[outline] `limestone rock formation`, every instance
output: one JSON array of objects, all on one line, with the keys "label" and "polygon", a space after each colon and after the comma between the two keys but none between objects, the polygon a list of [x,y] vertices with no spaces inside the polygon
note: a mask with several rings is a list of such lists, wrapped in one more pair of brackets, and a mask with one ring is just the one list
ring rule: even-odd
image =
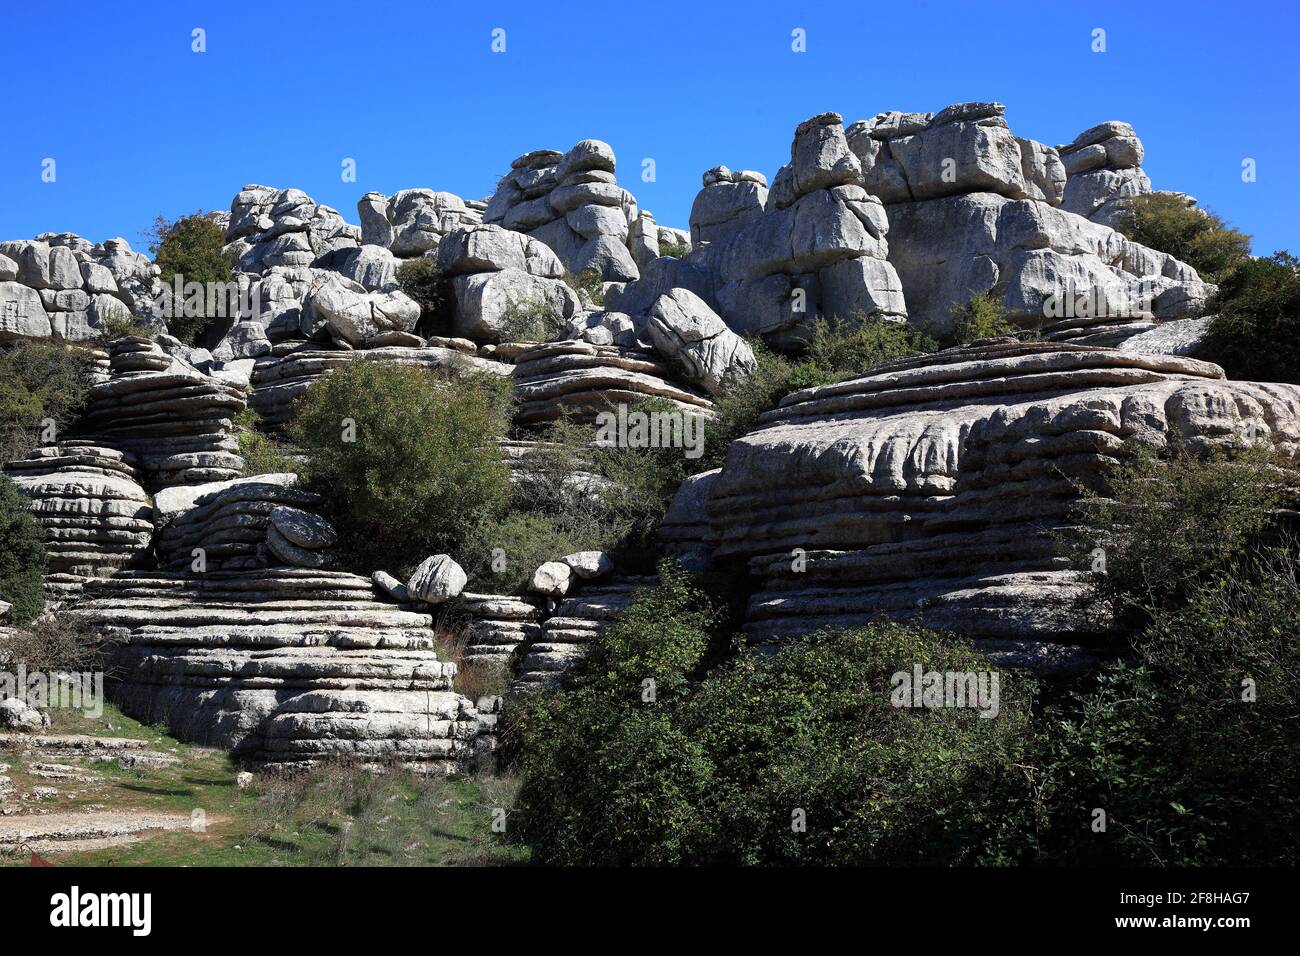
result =
[{"label": "limestone rock formation", "polygon": [[629,225],[638,218],[636,199],[618,185],[615,176],[616,160],[611,146],[599,140],[582,140],[564,155],[552,150],[535,150],[514,160],[509,173],[502,177],[483,215],[483,223],[497,224],[540,240],[553,250],[571,274],[596,269],[606,281],[626,281],[639,277],[638,265],[628,247]]},{"label": "limestone rock formation", "polygon": [[1070,144],[1057,147],[1068,176],[1061,208],[1112,228],[1125,198],[1152,193],[1151,182],[1141,167],[1145,149],[1130,124],[1117,121],[1108,121],[1084,131]]},{"label": "limestone rock formation", "polygon": [[137,561],[148,551],[153,535],[153,509],[148,495],[139,483],[132,457],[120,451],[71,440],[37,449],[23,459],[7,463],[5,470],[28,499],[34,517],[42,529],[46,554],[45,589],[48,596],[57,599],[74,597],[89,578],[108,575]]},{"label": "limestone rock formation", "polygon": [[849,141],[862,166],[861,186],[884,202],[889,224],[889,260],[897,269],[912,322],[940,330],[950,327],[952,306],[989,291],[1021,325],[1043,324],[1047,337],[1108,346],[1150,328],[1158,321],[1197,316],[1213,289],[1187,264],[1127,240],[1107,226],[1109,215],[1095,215],[1109,200],[1150,186],[1139,168],[1142,149],[1128,124],[1107,123],[1086,132],[1060,151],[1010,134],[1000,103],[953,105],[937,113],[883,113],[850,126]]},{"label": "limestone rock formation", "polygon": [[134,571],[94,583],[73,612],[85,623],[119,642],[113,673],[121,676],[112,692],[122,710],[148,723],[162,723],[183,740],[227,748],[252,766],[302,766],[328,759],[346,758],[449,772],[472,753],[479,722],[472,702],[450,690],[456,666],[438,659],[429,614],[401,610],[376,598],[370,580],[356,575],[275,567],[256,571],[210,572],[199,577]]},{"label": "limestone rock formation", "polygon": [[893,363],[857,379],[794,393],[762,418],[759,429],[732,444],[720,474],[698,477],[681,490],[668,523],[680,543],[700,554],[691,537],[706,496],[707,545],[714,561],[744,562],[762,583],[749,605],[745,632],[759,645],[825,626],[862,624],[881,613],[984,639],[1018,642],[998,649],[1031,663],[1047,643],[1088,644],[1105,636],[1109,622],[1080,614],[1071,602],[1080,590],[1080,568],[1071,562],[1065,539],[1084,528],[1076,507],[1083,487],[1094,487],[1125,443],[1160,447],[1178,437],[1193,449],[1238,444],[1253,435],[1272,444],[1287,467],[1300,468],[1300,386],[1225,382],[1221,368],[1198,360],[1056,344],[999,339]]},{"label": "limestone rock formation", "polygon": [[509,664],[517,647],[537,639],[541,633],[541,621],[544,616],[540,600],[529,596],[484,594],[464,591],[460,596],[459,609],[467,619],[465,625],[466,645],[462,660],[463,664],[493,665],[503,667]]},{"label": "limestone rock formation", "polygon": [[647,325],[648,334],[656,349],[671,360],[687,381],[714,396],[721,394],[724,386],[749,375],[757,366],[751,347],[730,329],[702,299],[686,289],[675,289],[658,298],[652,307]]},{"label": "limestone rock formation", "polygon": [[165,489],[155,496],[156,550],[160,566],[177,571],[195,567],[197,560],[203,572],[255,569],[278,565],[320,567],[328,562],[328,550],[338,539],[333,527],[309,509],[320,508],[320,496],[296,487],[297,475],[273,474]]},{"label": "limestone rock formation", "polygon": [[555,687],[589,652],[591,642],[597,638],[607,623],[630,604],[637,591],[654,586],[658,579],[651,576],[623,576],[583,587],[579,593],[561,600],[554,613],[544,621],[540,632],[519,648],[520,662],[510,689],[512,695]]},{"label": "limestone rock formation", "polygon": [[466,573],[456,561],[446,554],[438,554],[425,559],[414,571],[407,583],[406,588],[411,600],[420,602],[427,605],[439,605],[458,597],[463,590],[467,580]]},{"label": "limestone rock formation", "polygon": [[478,342],[499,342],[503,333],[512,334],[511,324],[527,323],[535,312],[545,313],[556,324],[567,321],[581,310],[580,298],[561,278],[565,271],[555,253],[543,242],[495,225],[483,225],[457,230],[447,235],[438,247],[437,261],[440,274],[450,279],[455,298],[454,333]]},{"label": "limestone rock formation", "polygon": [[522,425],[543,424],[566,416],[585,423],[593,423],[599,413],[651,397],[662,398],[691,414],[709,414],[712,402],[693,391],[670,384],[673,371],[653,354],[611,346],[598,346],[576,341],[562,341],[532,347],[520,354],[514,369],[514,390],[518,405],[515,422]]},{"label": "limestone rock formation", "polygon": [[138,336],[118,338],[112,345],[111,379],[90,388],[88,405],[77,427],[78,437],[135,455],[147,489],[235,478],[242,473],[243,463],[233,431],[232,417],[246,406],[244,389],[209,376],[182,361],[168,356],[156,343]]},{"label": "limestone rock formation", "polygon": [[360,245],[361,229],[345,222],[336,209],[317,203],[300,189],[281,189],[253,184],[245,186],[232,202],[226,234],[226,251],[234,256],[239,271],[260,275],[275,267],[305,267],[332,250]]},{"label": "limestone rock formation", "polygon": [[156,297],[160,294],[159,271],[147,257],[132,250],[127,240],[115,237],[97,245],[72,233],[45,233],[33,240],[0,242],[0,345],[21,338],[56,338],[79,343],[104,337],[110,320],[126,321],[134,317],[140,322],[162,329]]}]

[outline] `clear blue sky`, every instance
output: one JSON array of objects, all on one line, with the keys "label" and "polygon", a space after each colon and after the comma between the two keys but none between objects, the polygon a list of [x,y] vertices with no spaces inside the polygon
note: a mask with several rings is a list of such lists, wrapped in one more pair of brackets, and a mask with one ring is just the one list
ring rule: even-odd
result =
[{"label": "clear blue sky", "polygon": [[[513,157],[533,148],[563,149],[588,136],[610,141],[620,161],[619,179],[662,224],[684,227],[704,169],[720,164],[772,173],[785,160],[795,124],[812,114],[835,109],[849,122],[888,109],[931,110],[969,99],[1002,101],[1014,132],[1055,146],[1100,120],[1132,122],[1147,147],[1146,168],[1156,187],[1187,191],[1253,236],[1257,254],[1284,247],[1300,253],[1300,193],[1295,176],[1300,143],[1295,73],[1300,36],[1300,5],[1291,0],[1235,4],[1196,2],[907,2],[799,3],[727,2],[452,3],[317,0],[257,3],[9,0],[0,37],[8,120],[0,151],[0,240],[69,229],[96,241],[121,234],[134,244],[154,216],[225,207],[244,182],[301,188],[356,222],[355,202],[364,192],[428,186],[475,198],[488,196]],[[791,29],[807,30],[807,53],[791,53]],[[641,158],[656,159],[657,182],[640,182]],[[1106,29],[1107,53],[1091,53],[1092,29]],[[1257,160],[1258,181],[1241,182],[1242,158]],[[206,29],[207,53],[190,52],[194,27]],[[340,181],[344,157],[357,160],[357,182]],[[491,53],[491,30],[506,30],[506,53]],[[57,160],[57,182],[40,181],[45,157]]]}]

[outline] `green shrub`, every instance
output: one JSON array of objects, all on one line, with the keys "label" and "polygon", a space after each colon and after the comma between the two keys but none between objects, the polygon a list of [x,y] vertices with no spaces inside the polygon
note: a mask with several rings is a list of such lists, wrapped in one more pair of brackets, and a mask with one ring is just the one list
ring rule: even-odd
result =
[{"label": "green shrub", "polygon": [[300,402],[290,436],[307,456],[311,486],[322,494],[352,558],[361,568],[385,567],[398,572],[435,552],[453,553],[468,532],[486,516],[504,507],[508,490],[507,473],[495,438],[506,433],[501,384],[473,374],[449,380],[424,370],[360,359],[314,383]]},{"label": "green shrub", "polygon": [[572,289],[581,295],[594,306],[602,306],[604,302],[604,279],[599,269],[589,268],[574,274],[565,273],[564,280]]},{"label": "green shrub", "polygon": [[905,323],[869,318],[860,313],[847,319],[816,318],[803,360],[831,381],[842,381],[862,375],[881,365],[917,354],[935,351],[939,345],[928,334]]},{"label": "green shrub", "polygon": [[0,351],[0,455],[5,462],[22,457],[44,441],[45,420],[53,420],[55,428],[54,441],[73,424],[86,402],[93,362],[87,351],[58,342],[24,340]]},{"label": "green shrub", "polygon": [[[178,275],[183,284],[200,283],[206,288],[208,283],[226,284],[232,281],[233,257],[222,250],[225,243],[224,231],[213,215],[199,211],[170,222],[161,216],[157,216],[150,232],[150,248],[164,284],[171,285]],[[173,303],[173,316],[168,319],[168,331],[182,341],[191,344],[195,343],[214,319],[226,317],[230,312],[229,303],[219,296],[215,299],[205,294],[200,315],[188,315],[189,308],[181,309],[181,303]]]},{"label": "green shrub", "polygon": [[565,521],[549,514],[536,514],[521,510],[487,517],[470,530],[455,556],[466,572],[469,580],[467,590],[490,593],[523,593],[535,569],[542,563],[582,550],[600,550],[613,543],[600,537],[599,528],[594,522],[582,529],[581,522]]},{"label": "green shrub", "polygon": [[303,465],[289,455],[285,446],[269,435],[259,430],[260,418],[252,408],[245,408],[235,418],[239,453],[245,463],[243,473],[245,477],[267,474],[288,473],[305,475],[306,470]]},{"label": "green shrub", "polygon": [[1130,631],[1146,625],[1158,614],[1179,609],[1205,583],[1227,568],[1241,565],[1266,539],[1283,498],[1270,452],[1263,448],[1201,452],[1176,442],[1159,454],[1147,449],[1137,451],[1109,476],[1103,493],[1087,491],[1083,507],[1094,531],[1081,550],[1102,547],[1106,565],[1091,573],[1091,600],[1099,600]]},{"label": "green shrub", "polygon": [[435,258],[424,256],[403,262],[397,269],[397,280],[401,290],[418,304],[421,310],[420,328],[430,333],[444,330],[452,298],[450,284],[440,273]]},{"label": "green shrub", "polygon": [[966,345],[976,340],[1006,335],[1016,331],[1016,327],[1006,318],[1007,310],[988,292],[975,295],[965,304],[954,303],[950,309],[953,325],[950,335],[955,344]]},{"label": "green shrub", "polygon": [[[1225,568],[1189,595],[1183,607],[1161,613],[1134,641],[1135,659],[1107,668],[1094,685],[1044,713],[1044,722],[1052,728],[1039,769],[1044,807],[1042,862],[1078,865],[1295,865],[1300,859],[1293,836],[1300,825],[1300,807],[1294,782],[1300,778],[1300,754],[1295,741],[1295,719],[1300,710],[1300,650],[1294,636],[1300,632],[1300,586],[1294,552],[1274,550]],[[1093,831],[1094,810],[1106,812],[1106,831]]]},{"label": "green shrub", "polygon": [[1300,384],[1300,353],[1294,346],[1300,339],[1300,261],[1283,250],[1270,258],[1251,259],[1241,264],[1221,281],[1219,292],[1209,304],[1209,311],[1217,314],[1203,351],[1235,378]]},{"label": "green shrub", "polygon": [[510,303],[507,307],[499,331],[500,340],[508,342],[545,342],[558,340],[564,336],[568,324],[554,307],[544,300],[528,300]]},{"label": "green shrub", "polygon": [[44,602],[42,588],[46,559],[41,530],[31,515],[28,502],[9,478],[0,474],[0,599],[12,605],[10,613],[13,622],[21,624],[28,622],[42,610]]},{"label": "green shrub", "polygon": [[153,336],[153,330],[139,323],[134,316],[130,318],[124,319],[115,316],[110,318],[105,322],[104,343],[110,343],[118,339],[131,336],[149,338]]},{"label": "green shrub", "polygon": [[[1027,752],[1027,683],[1000,673],[999,713],[991,720],[972,709],[909,709],[890,703],[893,674],[922,669],[991,672],[987,661],[922,631],[889,624],[808,639],[767,658],[744,653],[711,667],[722,651],[719,625],[728,621],[702,588],[665,564],[660,588],[642,594],[605,632],[574,687],[532,702],[510,722],[511,747],[522,746],[518,827],[538,862],[554,864],[774,864],[965,863],[989,860],[1027,836],[1028,789],[1016,764]],[[799,810],[806,816],[806,833],[791,825]]]},{"label": "green shrub", "polygon": [[[1048,729],[1038,767],[1043,812],[1041,860],[1073,864],[1200,865],[1296,863],[1294,833],[1300,819],[1294,782],[1300,774],[1293,724],[1300,709],[1300,600],[1295,543],[1281,523],[1288,499],[1272,456],[1258,450],[1200,455],[1177,444],[1160,457],[1148,452],[1124,462],[1107,484],[1108,499],[1093,498],[1091,520],[1100,527],[1106,555],[1105,573],[1092,575],[1096,596],[1116,611],[1130,634],[1123,659],[1047,710],[1042,720]],[[1092,830],[1094,809],[1106,811],[1106,832]],[[1243,699],[1248,678],[1256,690],[1254,700]]]},{"label": "green shrub", "polygon": [[666,242],[661,240],[659,244],[659,253],[660,257],[684,258],[689,252],[689,247],[686,243]]},{"label": "green shrub", "polygon": [[1116,228],[1129,239],[1174,257],[1192,266],[1206,281],[1218,283],[1250,258],[1250,237],[1227,225],[1213,212],[1186,204],[1182,199],[1167,193],[1155,193],[1128,199],[1117,217]]}]

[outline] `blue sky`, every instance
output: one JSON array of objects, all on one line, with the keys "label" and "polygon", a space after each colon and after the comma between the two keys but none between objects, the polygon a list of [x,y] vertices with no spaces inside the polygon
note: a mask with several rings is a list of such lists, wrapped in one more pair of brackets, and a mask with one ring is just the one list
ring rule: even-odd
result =
[{"label": "blue sky", "polygon": [[[1250,3],[865,2],[843,3],[459,3],[314,0],[260,3],[9,1],[0,40],[9,121],[0,148],[0,240],[68,230],[97,241],[120,234],[135,244],[154,216],[225,207],[244,182],[300,188],[357,222],[355,202],[366,191],[427,187],[485,198],[514,157],[533,148],[565,148],[588,136],[609,141],[619,156],[619,179],[662,224],[684,227],[704,169],[720,164],[775,173],[798,121],[828,109],[850,121],[890,109],[932,111],[962,100],[1001,100],[1014,132],[1055,145],[1106,119],[1129,120],[1147,147],[1146,169],[1156,187],[1189,192],[1255,238],[1256,253],[1299,248],[1300,192],[1293,176],[1300,144],[1294,73],[1300,30],[1300,5],[1291,0]],[[807,53],[790,51],[794,28],[806,30]],[[190,51],[195,27],[206,30],[207,53]],[[356,160],[357,182],[341,181],[343,158]],[[491,52],[491,31],[505,29],[506,53]],[[1090,51],[1094,28],[1106,30],[1106,53]],[[641,159],[656,162],[657,181],[641,182]],[[1241,162],[1256,160],[1257,182],[1242,183]],[[42,160],[56,160],[56,182],[41,182]]]}]

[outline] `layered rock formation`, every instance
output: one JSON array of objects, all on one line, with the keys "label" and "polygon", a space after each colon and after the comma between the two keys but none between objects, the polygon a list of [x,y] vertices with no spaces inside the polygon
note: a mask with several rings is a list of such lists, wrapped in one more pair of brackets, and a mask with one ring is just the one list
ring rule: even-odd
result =
[{"label": "layered rock formation", "polygon": [[472,702],[451,690],[456,666],[438,659],[429,614],[399,609],[378,599],[369,580],[355,575],[283,567],[247,572],[212,572],[198,577],[134,571],[92,584],[74,612],[82,621],[121,642],[114,661],[114,699],[125,712],[145,722],[162,724],[187,741],[228,748],[250,765],[300,765],[336,758],[395,763],[423,771],[450,772],[472,752],[479,721]]},{"label": "layered rock formation", "polygon": [[1067,163],[1055,149],[1010,134],[1001,103],[953,105],[937,114],[885,113],[850,126],[849,141],[862,166],[861,185],[884,202],[890,228],[889,261],[897,268],[913,323],[945,330],[951,323],[950,307],[987,291],[1022,325],[1046,324],[1045,334],[1063,339],[1084,336],[1089,344],[1110,344],[1154,326],[1155,321],[1195,316],[1213,290],[1186,263],[1129,241],[1107,226],[1075,213],[1091,215],[1116,192],[1089,179],[1072,187],[1072,177],[1109,173],[1109,182],[1146,180],[1143,175],[1091,168],[1099,155],[1108,163],[1141,162],[1141,147],[1126,124],[1105,124],[1083,134],[1066,150]]},{"label": "layered rock formation", "polygon": [[1124,199],[1152,192],[1150,180],[1141,168],[1145,149],[1129,123],[1110,121],[1093,127],[1079,134],[1072,143],[1057,148],[1068,175],[1061,208],[1114,228],[1117,214],[1122,208]]},{"label": "layered rock formation", "polygon": [[[1044,655],[1043,642],[1094,642],[1107,634],[1108,622],[1079,615],[1072,602],[1079,592],[1081,566],[1072,562],[1065,541],[1081,527],[1076,508],[1083,487],[1095,487],[1124,444],[1163,445],[1177,437],[1194,447],[1240,444],[1248,435],[1263,436],[1291,466],[1300,466],[1300,387],[1224,381],[1221,368],[1196,360],[1005,339],[898,362],[848,382],[793,393],[763,417],[760,429],[733,443],[720,474],[698,477],[683,489],[670,528],[677,529],[677,547],[711,550],[713,561],[744,561],[762,584],[749,605],[746,632],[755,643],[769,643],[823,626],[863,624],[881,613],[980,638],[1023,643],[998,646],[1032,661]],[[690,540],[702,509],[709,518],[705,542]]]},{"label": "layered rock formation", "polygon": [[518,404],[515,421],[521,425],[538,425],[567,417],[582,423],[593,423],[599,413],[649,398],[662,398],[690,414],[708,414],[713,403],[701,394],[671,384],[672,369],[652,353],[610,346],[597,346],[576,340],[537,345],[519,354],[514,370],[514,391]]},{"label": "layered rock formation", "polygon": [[516,648],[539,639],[542,632],[541,621],[544,616],[540,600],[529,596],[485,594],[465,591],[460,597],[459,611],[467,618],[463,626],[466,644],[461,660],[462,664],[490,665],[506,668],[512,662]]},{"label": "layered rock formation", "polygon": [[323,520],[301,510],[319,508],[320,496],[295,487],[298,477],[291,474],[273,474],[173,488],[159,492],[155,499],[156,553],[161,568],[180,571],[193,567],[198,560],[204,572],[256,569],[279,565],[319,567],[327,561],[327,550],[338,538]]},{"label": "layered rock formation", "polygon": [[692,236],[704,244],[680,266],[671,266],[675,284],[699,292],[686,273],[693,266],[709,274],[709,292],[704,296],[735,332],[762,335],[782,344],[800,340],[815,316],[901,320],[908,315],[901,283],[888,258],[890,225],[880,200],[863,189],[861,162],[850,149],[839,114],[825,112],[804,122],[796,130],[789,163],[778,171],[769,193],[754,174],[732,174],[719,167],[706,173],[692,213]]},{"label": "layered rock formation", "polygon": [[233,431],[232,417],[245,407],[245,391],[241,387],[207,375],[167,354],[153,341],[133,336],[116,339],[111,350],[111,379],[90,388],[88,406],[77,427],[78,436],[134,455],[146,486],[150,489],[236,478],[242,473],[243,463]]},{"label": "layered rock formation", "polygon": [[583,586],[580,593],[562,599],[551,616],[547,617],[539,634],[519,648],[520,661],[509,690],[512,695],[556,687],[590,651],[591,642],[595,640],[609,621],[630,604],[637,591],[654,586],[658,579],[651,576],[624,576]]},{"label": "layered rock formation", "polygon": [[534,237],[550,247],[571,274],[595,269],[607,281],[625,281],[637,278],[640,271],[628,248],[629,224],[639,218],[635,197],[617,185],[615,156],[610,145],[598,140],[584,140],[562,155],[554,150],[537,150],[513,160],[510,172],[502,177],[483,214],[483,223],[494,224]]},{"label": "layered rock formation", "polygon": [[0,344],[22,338],[56,338],[79,343],[105,337],[110,321],[128,322],[132,317],[161,329],[156,298],[162,289],[157,279],[159,271],[147,257],[132,250],[127,240],[115,237],[97,245],[72,233],[46,233],[33,240],[0,242]]},{"label": "layered rock formation", "polygon": [[152,504],[139,481],[132,457],[118,450],[70,441],[39,448],[23,459],[5,464],[5,470],[29,501],[31,510],[43,533],[47,562],[44,584],[47,596],[54,599],[74,598],[86,581],[95,576],[107,576],[136,562],[148,551],[154,530]]}]

